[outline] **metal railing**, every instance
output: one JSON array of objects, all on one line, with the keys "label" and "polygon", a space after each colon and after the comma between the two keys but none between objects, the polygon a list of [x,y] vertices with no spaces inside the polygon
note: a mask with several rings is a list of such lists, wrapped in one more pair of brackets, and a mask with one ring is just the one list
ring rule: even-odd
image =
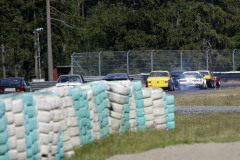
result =
[{"label": "metal railing", "polygon": [[156,50],[134,51],[129,50],[127,51],[107,51],[93,52],[73,53],[71,57],[71,73],[77,74],[81,74],[87,76],[103,76],[109,73],[118,73],[122,72],[124,73],[133,74],[148,73],[154,70],[166,70],[170,71],[175,70],[198,70],[225,71],[234,71],[240,69],[240,57],[238,48],[233,50]]}]

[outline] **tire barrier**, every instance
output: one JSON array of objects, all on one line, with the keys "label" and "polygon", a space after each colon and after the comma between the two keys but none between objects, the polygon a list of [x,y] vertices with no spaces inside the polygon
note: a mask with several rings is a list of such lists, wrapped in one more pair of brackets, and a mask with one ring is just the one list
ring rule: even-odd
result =
[{"label": "tire barrier", "polygon": [[43,89],[33,93],[26,93],[2,95],[0,97],[0,160],[51,159],[61,160],[65,157],[71,157],[75,155],[74,148],[90,143],[95,140],[105,137],[112,133],[123,133],[127,131],[143,131],[150,127],[162,130],[173,130],[175,127],[174,102],[174,96],[168,95],[160,88],[142,88],[141,81],[101,81],[97,82],[93,82],[72,88],[62,87],[52,87]]}]

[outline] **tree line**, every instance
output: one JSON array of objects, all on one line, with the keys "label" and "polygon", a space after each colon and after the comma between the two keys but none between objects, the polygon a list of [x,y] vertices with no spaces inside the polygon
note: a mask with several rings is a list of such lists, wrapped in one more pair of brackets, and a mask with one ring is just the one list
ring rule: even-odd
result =
[{"label": "tree line", "polygon": [[[163,50],[196,50],[219,49],[229,49],[240,48],[240,0],[137,0],[55,0],[51,2],[51,24],[53,60],[53,66],[59,66],[70,65],[71,59],[71,53],[76,52],[115,51],[140,50],[158,49]],[[35,56],[40,46],[42,73],[47,67],[47,47],[46,0],[18,0],[14,1],[4,0],[0,0],[0,26],[1,62],[0,74],[3,78],[3,68],[6,67],[6,71],[5,75],[8,77],[17,76],[22,76],[28,79],[35,77]],[[38,32],[38,28],[44,28]]]}]

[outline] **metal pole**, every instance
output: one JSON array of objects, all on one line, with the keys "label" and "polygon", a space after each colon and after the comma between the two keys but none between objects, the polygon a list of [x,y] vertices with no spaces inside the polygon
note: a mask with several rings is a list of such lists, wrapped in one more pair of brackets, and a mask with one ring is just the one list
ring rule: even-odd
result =
[{"label": "metal pole", "polygon": [[153,71],[153,56],[154,48],[151,52],[151,71]]},{"label": "metal pole", "polygon": [[181,65],[181,72],[183,70],[182,59],[182,55],[184,51],[185,50],[181,50],[180,55],[180,59],[181,63],[180,61]]},{"label": "metal pole", "polygon": [[48,46],[47,44],[48,52],[48,81],[53,81],[53,64],[52,49],[52,43],[51,28],[51,24],[50,9],[50,0],[46,0],[46,6],[47,18],[46,16],[47,20],[47,42]]},{"label": "metal pole", "polygon": [[99,56],[99,76],[101,76],[101,57],[102,51],[100,51]]},{"label": "metal pole", "polygon": [[234,49],[232,53],[233,61],[233,70],[235,73],[235,57],[234,56],[236,49]]},{"label": "metal pole", "polygon": [[71,74],[73,74],[73,57],[75,53],[74,51],[73,54],[71,56]]},{"label": "metal pole", "polygon": [[129,56],[130,50],[128,50],[127,55],[127,73],[129,76]]},{"label": "metal pole", "polygon": [[208,58],[209,48],[206,53],[206,70],[208,70]]}]

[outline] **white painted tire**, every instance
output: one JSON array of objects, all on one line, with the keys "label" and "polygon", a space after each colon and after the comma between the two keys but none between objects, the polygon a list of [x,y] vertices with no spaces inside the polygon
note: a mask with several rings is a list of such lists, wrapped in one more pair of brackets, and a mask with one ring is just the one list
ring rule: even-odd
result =
[{"label": "white painted tire", "polygon": [[109,85],[108,89],[110,90],[107,90],[118,94],[124,95],[127,95],[129,91],[128,87],[126,87],[122,85],[118,84],[114,82],[110,82],[106,84]]},{"label": "white painted tire", "polygon": [[146,125],[147,128],[153,127],[154,125],[154,121],[146,121],[145,125]]},{"label": "white painted tire", "polygon": [[61,120],[63,121],[60,121],[60,125],[62,129],[62,131],[68,130],[67,129],[67,124],[65,120]]},{"label": "white painted tire", "polygon": [[17,151],[20,152],[25,152],[26,148],[26,142],[24,138],[20,138],[22,139],[17,139]]},{"label": "white painted tire", "polygon": [[64,142],[70,140],[70,136],[67,130],[62,133],[62,137]]},{"label": "white painted tire", "polygon": [[78,124],[77,118],[75,117],[70,117],[72,125],[73,126],[77,126]]},{"label": "white painted tire", "polygon": [[142,89],[143,99],[150,98],[151,96],[151,89],[149,88],[144,88]]},{"label": "white painted tire", "polygon": [[5,112],[6,118],[7,116],[8,124],[8,125],[13,124],[15,119],[14,120],[14,116],[13,112]]},{"label": "white painted tire", "polygon": [[122,104],[114,103],[115,102],[110,102],[110,107],[113,111],[118,113],[122,113],[124,106]]},{"label": "white painted tire", "polygon": [[166,128],[166,124],[161,124],[159,125],[155,125],[155,128],[159,130],[165,130]]},{"label": "white painted tire", "polygon": [[166,115],[165,114],[165,108],[154,108],[153,111],[155,117],[158,116]]},{"label": "white painted tire", "polygon": [[163,95],[163,90],[160,88],[152,88],[152,96],[151,96],[153,100],[161,99]]},{"label": "white painted tire", "polygon": [[67,140],[69,141],[64,141],[63,148],[65,152],[68,151],[72,150],[73,148],[73,146],[71,140]]},{"label": "white painted tire", "polygon": [[20,139],[24,138],[25,132],[25,130],[24,126],[18,126],[20,127],[15,127],[15,130],[16,134],[15,134],[17,139]]},{"label": "white painted tire", "polygon": [[17,154],[18,160],[26,160],[27,158],[26,152],[24,151],[22,152],[21,152]]},{"label": "white painted tire", "polygon": [[147,99],[143,99],[144,107],[148,107],[153,105],[153,102],[151,98],[145,98]]},{"label": "white painted tire", "polygon": [[24,115],[21,113],[16,113],[15,115],[14,113],[14,117],[15,121],[13,122],[15,122],[15,126],[20,126],[24,125]]},{"label": "white painted tire", "polygon": [[154,115],[153,114],[149,114],[144,116],[146,120],[146,122],[149,121],[153,121],[154,119]]},{"label": "white painted tire", "polygon": [[18,154],[17,149],[10,149],[8,152],[11,160],[18,160]]},{"label": "white painted tire", "polygon": [[22,99],[14,99],[12,102],[13,106],[12,110],[13,108],[13,113],[18,113],[22,112],[23,108],[23,104]]},{"label": "white painted tire", "polygon": [[111,119],[111,128],[118,129],[120,128],[121,120],[113,118],[109,118]]},{"label": "white painted tire", "polygon": [[93,132],[99,132],[100,131],[100,127],[98,122],[95,122],[93,125]]},{"label": "white painted tire", "polygon": [[40,155],[48,155],[50,152],[50,147],[47,145],[40,145]]},{"label": "white painted tire", "polygon": [[59,122],[61,120],[61,116],[62,114],[61,110],[57,109],[53,110],[53,121],[55,122]]},{"label": "white painted tire", "polygon": [[136,105],[134,101],[130,104],[130,110],[136,110]]},{"label": "white painted tire", "polygon": [[68,110],[68,116],[71,117],[75,117],[76,115],[75,109],[73,107],[69,107],[67,108]]},{"label": "white painted tire", "polygon": [[155,124],[157,125],[161,124],[165,124],[166,118],[164,114],[163,116],[161,116],[155,117]]},{"label": "white painted tire", "polygon": [[77,127],[72,127],[69,129],[69,133],[70,137],[78,136],[79,134],[79,128]]},{"label": "white painted tire", "polygon": [[110,117],[112,117],[120,120],[122,118],[122,114],[121,113],[113,112],[115,111],[110,111]]},{"label": "white painted tire", "polygon": [[53,137],[52,143],[53,145],[57,145],[59,141],[59,134],[54,134]]},{"label": "white painted tire", "polygon": [[[71,158],[71,157],[75,156],[75,152],[71,150],[72,151],[69,151],[64,154],[67,158]],[[65,150],[64,149],[64,151],[65,151]]]},{"label": "white painted tire", "polygon": [[73,101],[72,97],[68,96],[66,97],[61,98],[61,107],[64,108],[73,106]]},{"label": "white painted tire", "polygon": [[17,140],[16,136],[13,136],[8,138],[9,149],[12,150],[17,149]]},{"label": "white painted tire", "polygon": [[156,108],[163,108],[164,106],[164,100],[162,99],[157,99],[159,100],[154,100],[153,103],[153,107]]},{"label": "white painted tire", "polygon": [[53,116],[52,112],[48,111],[43,111],[39,110],[38,113],[38,114],[37,118],[39,122],[43,122],[48,123],[52,120],[53,120]]},{"label": "white painted tire", "polygon": [[107,91],[107,96],[110,102],[114,102],[120,104],[125,104],[126,98],[126,96],[125,96],[111,92]]},{"label": "white painted tire", "polygon": [[39,137],[40,143],[44,145],[48,145],[50,143],[50,139],[49,134],[39,133]]},{"label": "white painted tire", "polygon": [[6,112],[8,112],[12,111],[13,108],[12,99],[8,98],[4,99],[1,100],[5,103],[5,108]]},{"label": "white painted tire", "polygon": [[153,114],[153,106],[148,106],[150,107],[144,107],[144,113],[145,115],[149,114]]},{"label": "white painted tire", "polygon": [[80,145],[80,137],[78,136],[71,138],[71,140],[73,147],[79,147]]},{"label": "white painted tire", "polygon": [[58,146],[52,146],[51,153],[53,155],[55,155],[58,151]]},{"label": "white painted tire", "polygon": [[136,119],[136,111],[135,110],[131,110],[129,113],[129,119]]},{"label": "white painted tire", "polygon": [[7,128],[8,132],[8,136],[11,137],[16,135],[15,124],[10,124],[12,125],[8,125]]},{"label": "white painted tire", "polygon": [[40,134],[43,133],[44,134],[48,134],[51,130],[50,124],[48,123],[39,122],[38,125],[38,130]]},{"label": "white painted tire", "polygon": [[92,136],[92,140],[98,140],[102,137],[100,137],[100,132],[94,132]]},{"label": "white painted tire", "polygon": [[129,127],[132,128],[136,127],[137,125],[137,123],[135,119],[130,119],[129,122]]}]

